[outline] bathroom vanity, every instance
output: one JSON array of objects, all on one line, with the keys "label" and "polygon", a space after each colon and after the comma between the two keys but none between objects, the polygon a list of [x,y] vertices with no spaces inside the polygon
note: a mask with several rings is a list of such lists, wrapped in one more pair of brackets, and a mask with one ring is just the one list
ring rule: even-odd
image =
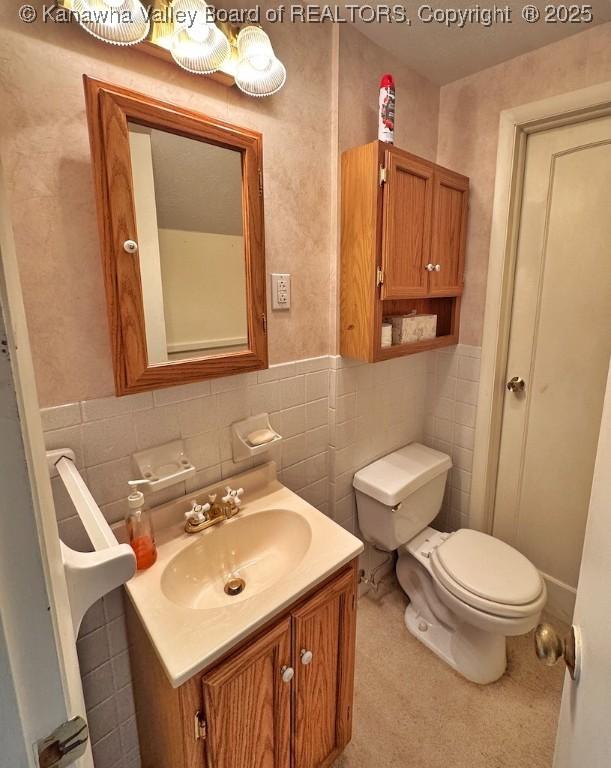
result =
[{"label": "bathroom vanity", "polygon": [[[361,542],[277,481],[272,463],[233,479],[227,484],[244,486],[245,505],[238,515],[198,534],[185,534],[183,516],[192,501],[204,499],[217,488],[209,488],[152,511],[158,530],[158,561],[127,584],[130,651],[143,768],[319,768],[332,765],[351,738],[355,641],[357,558],[362,550]],[[230,595],[229,582],[237,577],[244,580],[244,591]]]}]

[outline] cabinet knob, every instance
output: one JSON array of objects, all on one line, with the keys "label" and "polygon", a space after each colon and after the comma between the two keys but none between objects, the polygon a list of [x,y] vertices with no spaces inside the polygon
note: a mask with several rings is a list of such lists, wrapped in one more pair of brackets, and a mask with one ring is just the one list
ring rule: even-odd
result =
[{"label": "cabinet knob", "polygon": [[301,658],[301,664],[306,665],[310,664],[313,658],[313,654],[310,650],[302,649],[300,654]]},{"label": "cabinet knob", "polygon": [[440,272],[441,268],[441,266],[440,264],[436,264],[434,267],[434,269],[436,272]]},{"label": "cabinet knob", "polygon": [[138,245],[136,241],[132,240],[126,240],[123,245],[124,250],[129,254],[135,254],[138,250]]},{"label": "cabinet knob", "polygon": [[281,670],[282,679],[284,683],[289,683],[293,679],[294,673],[294,668],[287,666],[283,666]]},{"label": "cabinet knob", "polygon": [[429,272],[431,272],[435,270],[435,265],[431,264],[433,263],[428,263],[430,264],[425,265],[424,269]]}]

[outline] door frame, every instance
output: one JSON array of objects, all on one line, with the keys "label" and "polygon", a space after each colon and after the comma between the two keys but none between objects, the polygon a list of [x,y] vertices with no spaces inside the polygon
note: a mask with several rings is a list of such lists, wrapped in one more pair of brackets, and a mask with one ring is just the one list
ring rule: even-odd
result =
[{"label": "door frame", "polygon": [[[3,315],[20,430],[10,446],[16,464],[20,462],[27,472],[27,482],[22,482],[23,474],[8,490],[13,514],[3,514],[0,528],[0,602],[0,655],[12,678],[7,684],[14,696],[0,702],[7,709],[14,726],[20,729],[7,735],[24,751],[19,765],[38,766],[36,743],[48,736],[67,719],[79,715],[85,718],[85,707],[72,620],[44,442],[41,418],[11,222],[9,203],[0,164],[0,310]],[[90,742],[84,755],[73,763],[77,768],[94,768]]]},{"label": "door frame", "polygon": [[502,415],[517,253],[518,234],[525,166],[526,144],[529,135],[541,131],[611,115],[611,80],[598,85],[570,92],[503,111],[500,115],[498,144],[482,346],[479,393],[477,406],[469,521],[471,527],[488,533],[492,533],[502,421]]}]

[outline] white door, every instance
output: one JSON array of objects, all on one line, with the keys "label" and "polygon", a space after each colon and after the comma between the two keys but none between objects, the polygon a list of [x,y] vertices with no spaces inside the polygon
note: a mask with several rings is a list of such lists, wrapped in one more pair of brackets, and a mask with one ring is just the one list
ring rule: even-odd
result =
[{"label": "white door", "polygon": [[607,385],[590,502],[573,624],[580,629],[582,644],[582,663],[579,681],[573,682],[566,674],[562,700],[554,764],[554,768],[608,768],[611,764],[611,730],[609,726],[611,713],[611,625],[609,621],[611,614],[611,549],[611,369]]},{"label": "white door", "polygon": [[514,391],[505,391],[493,533],[524,553],[547,578],[550,612],[570,622],[578,578],[611,343],[611,116],[533,134],[528,138],[506,379],[520,378]]},{"label": "white door", "polygon": [[[7,205],[0,167],[0,765],[12,768],[32,768],[39,765],[36,744],[68,719],[85,713],[75,641],[44,447],[33,371]],[[81,768],[93,768],[90,748],[75,764]]]}]

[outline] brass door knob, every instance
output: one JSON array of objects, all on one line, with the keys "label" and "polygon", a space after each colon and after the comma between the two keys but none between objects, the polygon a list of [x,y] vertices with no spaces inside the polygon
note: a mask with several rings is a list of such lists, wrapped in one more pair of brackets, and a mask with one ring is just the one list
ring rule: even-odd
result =
[{"label": "brass door knob", "polygon": [[525,383],[524,379],[518,376],[513,376],[507,383],[507,389],[515,393],[522,393],[525,389]]},{"label": "brass door knob", "polygon": [[547,666],[554,666],[560,658],[564,659],[570,675],[573,680],[577,680],[579,676],[581,657],[581,646],[579,629],[572,625],[568,635],[564,640],[550,623],[542,623],[537,626],[535,633],[535,651],[539,660]]}]

